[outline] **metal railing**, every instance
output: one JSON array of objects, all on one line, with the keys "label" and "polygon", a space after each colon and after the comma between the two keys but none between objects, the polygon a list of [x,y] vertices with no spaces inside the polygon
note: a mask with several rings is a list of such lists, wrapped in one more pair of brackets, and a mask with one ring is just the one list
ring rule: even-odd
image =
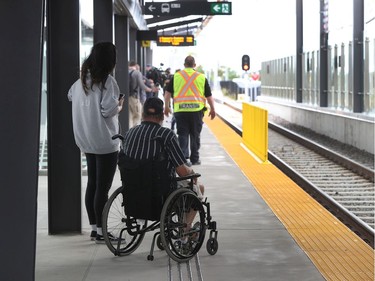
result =
[{"label": "metal railing", "polygon": [[[330,63],[328,66],[328,106],[337,110],[353,112],[353,61],[352,54],[353,50],[352,41],[347,44],[329,46],[328,51],[328,59]],[[263,62],[261,71],[262,83],[262,95],[279,98],[289,101],[296,101],[296,77],[295,56],[292,56]],[[303,72],[302,77],[302,102],[309,105],[316,106],[320,105],[319,51],[303,52],[302,61],[302,66]],[[363,113],[375,115],[375,39],[366,38],[364,44],[364,94],[364,104]]]}]

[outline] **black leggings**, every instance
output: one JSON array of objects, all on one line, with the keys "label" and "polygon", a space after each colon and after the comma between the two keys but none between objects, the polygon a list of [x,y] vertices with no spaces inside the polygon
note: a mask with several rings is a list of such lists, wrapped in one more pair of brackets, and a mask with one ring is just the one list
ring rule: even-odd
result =
[{"label": "black leggings", "polygon": [[87,164],[88,172],[88,179],[86,192],[85,197],[85,203],[90,225],[97,225],[97,227],[102,227],[102,222],[101,218],[104,207],[108,199],[108,193],[111,187],[114,176],[116,169],[118,151],[113,153],[105,154],[94,154],[86,153]]}]

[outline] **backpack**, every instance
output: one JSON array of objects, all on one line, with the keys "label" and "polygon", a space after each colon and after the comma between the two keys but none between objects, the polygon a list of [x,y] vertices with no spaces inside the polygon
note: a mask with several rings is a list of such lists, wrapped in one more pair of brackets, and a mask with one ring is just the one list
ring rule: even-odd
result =
[{"label": "backpack", "polygon": [[152,67],[152,68],[146,75],[148,79],[152,79],[156,85],[160,84],[159,85],[163,86],[163,82],[162,75],[161,71],[155,67]]},{"label": "backpack", "polygon": [[161,86],[163,86],[164,82],[162,71],[159,69],[155,68],[155,77],[157,77],[156,80],[157,80],[156,83],[157,83]]},{"label": "backpack", "polygon": [[136,88],[133,82],[132,75],[132,73],[135,71],[133,70],[132,69],[129,73],[129,96],[133,96],[137,94]]}]

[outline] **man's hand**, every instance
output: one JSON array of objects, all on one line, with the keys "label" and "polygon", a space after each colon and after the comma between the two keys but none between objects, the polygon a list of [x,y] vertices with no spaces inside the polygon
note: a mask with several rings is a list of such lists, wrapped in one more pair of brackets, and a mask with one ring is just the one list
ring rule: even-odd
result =
[{"label": "man's hand", "polygon": [[170,108],[169,107],[165,107],[164,110],[164,114],[167,118],[171,112]]},{"label": "man's hand", "polygon": [[165,105],[164,109],[164,113],[167,118],[171,112],[170,106],[171,94],[170,92],[166,91],[165,90],[164,97],[164,103],[165,101],[164,107]]},{"label": "man's hand", "polygon": [[207,116],[211,117],[211,120],[215,118],[216,114],[214,104],[214,100],[212,96],[208,96],[210,97],[207,97],[207,101],[209,105],[210,109],[209,115]]},{"label": "man's hand", "polygon": [[211,117],[211,121],[212,120],[215,118],[216,114],[216,113],[214,109],[210,109],[209,115],[207,116]]},{"label": "man's hand", "polygon": [[123,95],[119,100],[118,107],[118,112],[122,111],[123,107],[124,97]]}]

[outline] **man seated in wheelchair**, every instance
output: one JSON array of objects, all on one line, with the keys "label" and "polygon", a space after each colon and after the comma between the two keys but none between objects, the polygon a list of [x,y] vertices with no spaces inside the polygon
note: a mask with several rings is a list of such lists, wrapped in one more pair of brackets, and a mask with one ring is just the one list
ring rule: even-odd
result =
[{"label": "man seated in wheelchair", "polygon": [[[176,174],[181,177],[194,174],[194,170],[186,165],[187,161],[179,145],[177,137],[173,131],[168,128],[162,126],[164,118],[163,107],[163,101],[158,98],[154,97],[146,100],[143,107],[142,122],[141,124],[132,128],[124,135],[123,146],[119,154],[119,167],[124,188],[124,201],[126,214],[136,218],[157,221],[160,219],[160,214],[164,203],[169,194],[177,188],[184,185],[187,186],[191,183],[190,180],[176,181]],[[197,181],[197,178],[193,178],[193,190],[202,201],[204,190],[204,186]],[[195,212],[187,213],[187,221],[193,221]],[[191,225],[186,226],[189,230]]]}]

